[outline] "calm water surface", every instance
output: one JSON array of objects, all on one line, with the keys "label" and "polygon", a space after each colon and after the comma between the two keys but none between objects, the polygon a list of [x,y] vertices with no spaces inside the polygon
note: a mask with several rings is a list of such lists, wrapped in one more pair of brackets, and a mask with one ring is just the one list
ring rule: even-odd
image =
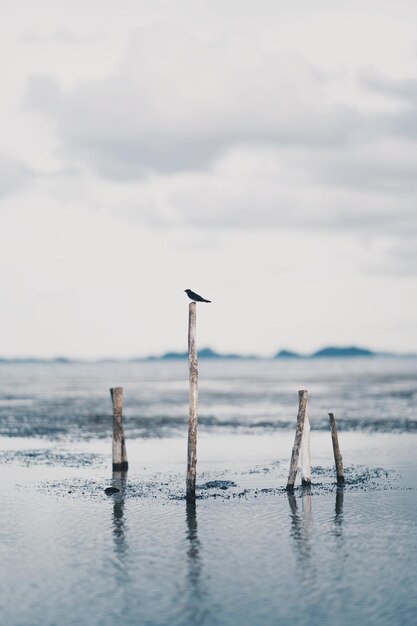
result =
[{"label": "calm water surface", "polygon": [[[257,361],[200,360],[200,428],[204,430],[257,431],[292,428],[298,405],[297,390],[307,388],[310,395],[310,416],[313,429],[328,429],[328,411],[335,412],[339,429],[391,432],[417,431],[416,403],[417,399],[417,359],[362,358],[358,359],[336,359]],[[0,365],[0,435],[89,438],[110,435],[109,409],[110,403],[108,388],[119,385],[124,387],[126,428],[130,437],[166,436],[183,432],[188,410],[188,377],[186,361],[165,362],[29,365]]]},{"label": "calm water surface", "polygon": [[198,500],[196,507],[184,503],[122,498],[80,501],[43,495],[20,494],[2,504],[3,514],[0,519],[1,592],[0,597],[2,624],[23,625],[163,625],[352,624],[414,624],[417,610],[415,564],[417,544],[415,493],[400,491],[314,495],[300,495],[230,501]]},{"label": "calm water surface", "polygon": [[[417,622],[417,501],[415,489],[417,437],[416,426],[417,362],[412,360],[364,359],[306,362],[200,362],[201,438],[199,448],[200,482],[215,477],[236,481],[235,498],[222,490],[191,505],[178,498],[183,486],[183,443],[187,412],[187,363],[17,365],[0,367],[0,422],[3,450],[0,526],[0,623],[5,626],[166,626],[352,625],[411,625]],[[310,392],[314,483],[311,493],[297,489],[292,497],[280,490],[262,492],[262,488],[283,485],[285,479],[297,407],[297,389],[306,387]],[[108,498],[102,489],[112,482],[109,473],[110,400],[107,388],[118,384],[125,388],[126,425],[132,469],[117,495]],[[377,480],[340,489],[321,488],[322,474],[331,468],[326,412],[334,411],[339,420],[344,455],[353,472],[374,472]]]}]

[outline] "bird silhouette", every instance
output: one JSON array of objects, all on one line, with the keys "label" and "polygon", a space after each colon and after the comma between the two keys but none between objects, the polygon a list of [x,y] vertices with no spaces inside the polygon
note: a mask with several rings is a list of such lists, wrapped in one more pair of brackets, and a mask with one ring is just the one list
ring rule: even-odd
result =
[{"label": "bird silhouette", "polygon": [[189,289],[186,289],[185,292],[192,301],[199,302],[211,303],[211,301],[203,298],[201,296]]}]

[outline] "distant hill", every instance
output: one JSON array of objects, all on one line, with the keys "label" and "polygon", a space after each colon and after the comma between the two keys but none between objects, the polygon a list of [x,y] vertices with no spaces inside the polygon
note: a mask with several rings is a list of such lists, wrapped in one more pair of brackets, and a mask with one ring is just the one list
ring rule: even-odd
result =
[{"label": "distant hill", "polygon": [[[354,357],[365,357],[378,356],[378,354],[367,349],[353,346],[345,347],[339,347],[329,346],[309,355],[305,355],[285,349],[281,350],[275,354],[274,359],[289,359],[312,358],[325,358]],[[221,354],[207,347],[198,351],[198,357],[201,359],[255,359],[260,357],[240,355],[234,353],[228,354]],[[169,352],[157,357],[148,357],[148,360],[157,360],[188,359],[188,352]]]},{"label": "distant hill", "polygon": [[[288,359],[290,360],[299,359],[372,357],[401,358],[417,358],[417,353],[399,353],[375,352],[365,348],[354,346],[327,346],[311,354],[303,354],[285,349],[280,350],[271,358],[276,359]],[[130,363],[151,361],[187,359],[189,353],[185,351],[181,352],[170,351],[158,356],[122,358],[113,357],[96,359],[73,359],[60,356],[53,358],[21,357],[12,358],[8,357],[0,357],[0,364],[51,364],[96,363]],[[262,357],[233,353],[220,353],[208,347],[198,350],[198,359],[249,360],[265,359],[269,357]]]},{"label": "distant hill", "polygon": [[389,356],[393,356],[386,353],[377,353],[367,349],[354,346],[342,347],[329,346],[313,353],[305,355],[284,349],[276,353],[274,357],[276,359],[312,358],[332,358],[355,357]]},{"label": "distant hill", "polygon": [[167,352],[162,355],[158,356],[151,356],[146,360],[163,360],[180,359],[184,359],[188,358],[188,352]]},{"label": "distant hill", "polygon": [[[257,357],[251,356],[247,356],[239,355],[234,353],[224,354],[219,353],[215,351],[210,348],[206,347],[198,351],[198,358],[203,359],[253,359]],[[148,356],[148,360],[157,360],[188,359],[188,352],[168,352],[158,357],[153,356],[149,357]]]},{"label": "distant hill", "polygon": [[289,359],[298,358],[303,358],[301,357],[303,356],[298,353],[290,351],[284,349],[284,350],[279,351],[274,357],[276,359],[282,359],[291,358]]},{"label": "distant hill", "polygon": [[377,353],[371,351],[367,349],[353,346],[347,347],[337,347],[331,346],[322,349],[312,354],[312,358],[331,357],[369,357],[376,356]]}]

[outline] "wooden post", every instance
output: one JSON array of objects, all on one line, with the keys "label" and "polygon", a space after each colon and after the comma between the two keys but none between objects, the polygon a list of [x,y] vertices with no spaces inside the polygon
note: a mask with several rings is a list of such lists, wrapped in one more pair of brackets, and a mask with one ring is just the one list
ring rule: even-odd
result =
[{"label": "wooden post", "polygon": [[123,388],[121,387],[110,388],[110,392],[113,406],[113,433],[112,456],[113,471],[127,471],[128,467],[127,455],[123,427],[122,408],[123,410]]},{"label": "wooden post", "polygon": [[197,413],[198,397],[198,364],[196,346],[196,303],[192,301],[189,305],[188,349],[189,355],[189,411],[188,434],[187,474],[186,483],[186,495],[189,500],[195,499],[196,469],[197,455],[196,457],[197,437],[197,421],[198,417]]},{"label": "wooden post", "polygon": [[343,462],[339,446],[338,437],[335,419],[333,413],[328,413],[329,416],[331,432],[333,448],[335,462],[337,475],[337,482],[339,485],[344,483],[344,475]]},{"label": "wooden post", "polygon": [[302,486],[311,486],[311,469],[310,446],[310,424],[309,420],[308,399],[307,391],[306,390],[307,399],[306,404],[305,417],[303,431],[301,452],[302,466]]},{"label": "wooden post", "polygon": [[288,492],[294,490],[294,485],[297,473],[298,463],[302,438],[308,397],[307,390],[301,390],[298,392],[299,396],[299,408],[297,418],[297,422],[295,438],[292,453],[289,474],[286,488]]}]

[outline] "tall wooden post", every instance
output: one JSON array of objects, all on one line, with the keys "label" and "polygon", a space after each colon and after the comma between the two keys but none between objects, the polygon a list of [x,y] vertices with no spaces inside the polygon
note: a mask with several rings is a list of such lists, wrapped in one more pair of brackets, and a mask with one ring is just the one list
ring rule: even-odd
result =
[{"label": "tall wooden post", "polygon": [[307,399],[306,404],[305,417],[303,431],[301,450],[301,463],[302,485],[307,486],[311,485],[311,467],[310,444],[310,426],[309,417],[308,396],[306,390]]},{"label": "tall wooden post", "polygon": [[335,462],[337,475],[337,482],[339,485],[344,484],[344,472],[342,456],[340,451],[337,432],[336,423],[333,413],[328,413],[329,417],[331,432],[333,448]]},{"label": "tall wooden post", "polygon": [[198,365],[196,345],[196,303],[192,301],[189,305],[188,347],[189,359],[189,411],[188,434],[187,474],[186,483],[186,493],[187,499],[191,500],[195,499],[196,471],[196,466],[197,458],[196,454],[197,440],[197,424],[198,416],[197,412],[198,400]]},{"label": "tall wooden post", "polygon": [[295,438],[293,446],[288,479],[286,488],[288,492],[294,490],[294,485],[297,473],[300,450],[303,433],[308,398],[308,394],[307,390],[301,390],[298,392],[299,396],[299,408],[297,418],[297,422]]},{"label": "tall wooden post", "polygon": [[110,392],[113,406],[113,432],[112,455],[112,465],[113,471],[127,471],[128,467],[127,455],[123,427],[123,419],[122,415],[123,403],[123,388],[121,387],[110,388]]}]

